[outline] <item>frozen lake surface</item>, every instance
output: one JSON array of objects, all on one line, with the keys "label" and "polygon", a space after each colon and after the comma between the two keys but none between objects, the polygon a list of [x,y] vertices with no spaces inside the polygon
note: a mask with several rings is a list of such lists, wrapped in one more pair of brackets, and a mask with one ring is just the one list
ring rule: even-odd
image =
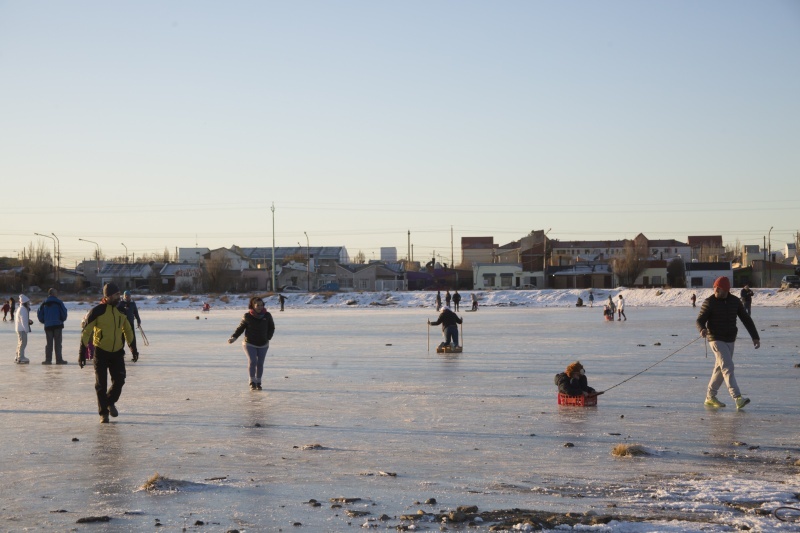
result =
[{"label": "frozen lake surface", "polygon": [[[127,364],[128,378],[119,404],[120,416],[107,425],[98,424],[91,367],[77,367],[79,310],[72,311],[63,337],[68,366],[43,366],[44,335],[38,323],[29,338],[30,365],[13,365],[16,336],[6,322],[0,330],[3,369],[0,373],[2,473],[0,529],[7,531],[141,531],[162,523],[164,531],[275,531],[279,530],[346,531],[366,525],[384,530],[411,525],[418,530],[439,530],[438,522],[401,520],[401,515],[444,512],[475,505],[482,512],[514,508],[618,517],[607,525],[575,526],[578,531],[800,531],[798,522],[779,522],[770,512],[780,506],[800,507],[800,367],[800,309],[780,307],[754,308],[754,319],[762,336],[762,349],[755,351],[742,326],[735,356],[737,380],[752,404],[737,413],[723,388],[719,398],[730,406],[713,412],[702,405],[713,363],[701,338],[641,375],[600,396],[597,408],[558,407],[553,376],[577,358],[585,365],[590,385],[603,391],[698,339],[692,307],[627,307],[627,322],[602,322],[599,309],[553,308],[482,308],[476,313],[463,313],[464,353],[436,355],[441,329],[431,328],[428,352],[426,319],[437,317],[433,309],[289,309],[273,313],[277,329],[267,359],[262,392],[248,390],[246,358],[239,343],[226,344],[244,310],[142,309],[143,326],[152,345],[141,348],[140,362]],[[642,445],[651,455],[615,458],[610,449],[624,443]],[[139,489],[155,472],[175,482],[154,492]],[[449,530],[489,530],[490,521],[473,525],[446,523]],[[109,515],[108,523],[77,524],[78,518]],[[362,498],[333,508],[331,498]]]}]

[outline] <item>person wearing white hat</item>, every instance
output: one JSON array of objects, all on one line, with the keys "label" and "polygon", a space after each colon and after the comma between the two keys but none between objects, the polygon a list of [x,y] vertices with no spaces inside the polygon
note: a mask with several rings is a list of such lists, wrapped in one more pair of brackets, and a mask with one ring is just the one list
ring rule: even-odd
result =
[{"label": "person wearing white hat", "polygon": [[28,334],[31,330],[32,320],[30,320],[30,300],[25,294],[19,294],[19,300],[20,306],[16,313],[15,324],[18,337],[18,344],[15,362],[19,364],[28,364],[29,360],[24,354],[27,343]]}]

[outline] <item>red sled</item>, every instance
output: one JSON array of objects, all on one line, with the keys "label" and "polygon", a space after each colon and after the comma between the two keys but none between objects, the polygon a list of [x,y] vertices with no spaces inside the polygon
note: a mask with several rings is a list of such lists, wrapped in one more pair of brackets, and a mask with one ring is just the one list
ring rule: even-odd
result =
[{"label": "red sled", "polygon": [[566,395],[562,393],[558,393],[558,405],[577,406],[583,407],[596,406],[598,395],[581,396],[574,396]]}]

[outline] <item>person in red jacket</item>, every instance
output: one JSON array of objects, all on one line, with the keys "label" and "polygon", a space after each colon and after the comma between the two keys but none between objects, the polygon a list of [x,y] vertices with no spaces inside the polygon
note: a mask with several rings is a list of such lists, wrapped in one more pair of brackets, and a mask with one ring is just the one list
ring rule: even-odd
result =
[{"label": "person in red jacket", "polygon": [[704,301],[695,324],[702,336],[707,339],[715,355],[715,365],[708,387],[705,405],[714,409],[726,406],[715,397],[724,380],[733,399],[738,409],[742,409],[751,400],[742,396],[734,375],[734,365],[733,361],[734,345],[738,333],[737,317],[741,320],[753,340],[755,349],[760,348],[760,338],[755,325],[740,299],[730,293],[730,280],[723,276],[714,281],[714,294]]}]

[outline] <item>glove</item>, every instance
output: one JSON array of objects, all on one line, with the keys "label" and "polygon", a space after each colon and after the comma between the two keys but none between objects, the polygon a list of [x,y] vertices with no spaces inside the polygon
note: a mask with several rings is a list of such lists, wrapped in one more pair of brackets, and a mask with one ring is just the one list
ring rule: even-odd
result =
[{"label": "glove", "polygon": [[134,363],[138,361],[139,353],[137,349],[135,348],[133,348],[131,349],[132,353],[132,360]]},{"label": "glove", "polygon": [[79,348],[79,357],[78,361],[80,368],[84,368],[86,360],[87,348],[81,344]]},{"label": "glove", "polygon": [[228,340],[227,342],[230,344],[232,344],[236,340],[232,335]]},{"label": "glove", "polygon": [[139,328],[141,328],[141,321],[138,321],[137,326]]}]

